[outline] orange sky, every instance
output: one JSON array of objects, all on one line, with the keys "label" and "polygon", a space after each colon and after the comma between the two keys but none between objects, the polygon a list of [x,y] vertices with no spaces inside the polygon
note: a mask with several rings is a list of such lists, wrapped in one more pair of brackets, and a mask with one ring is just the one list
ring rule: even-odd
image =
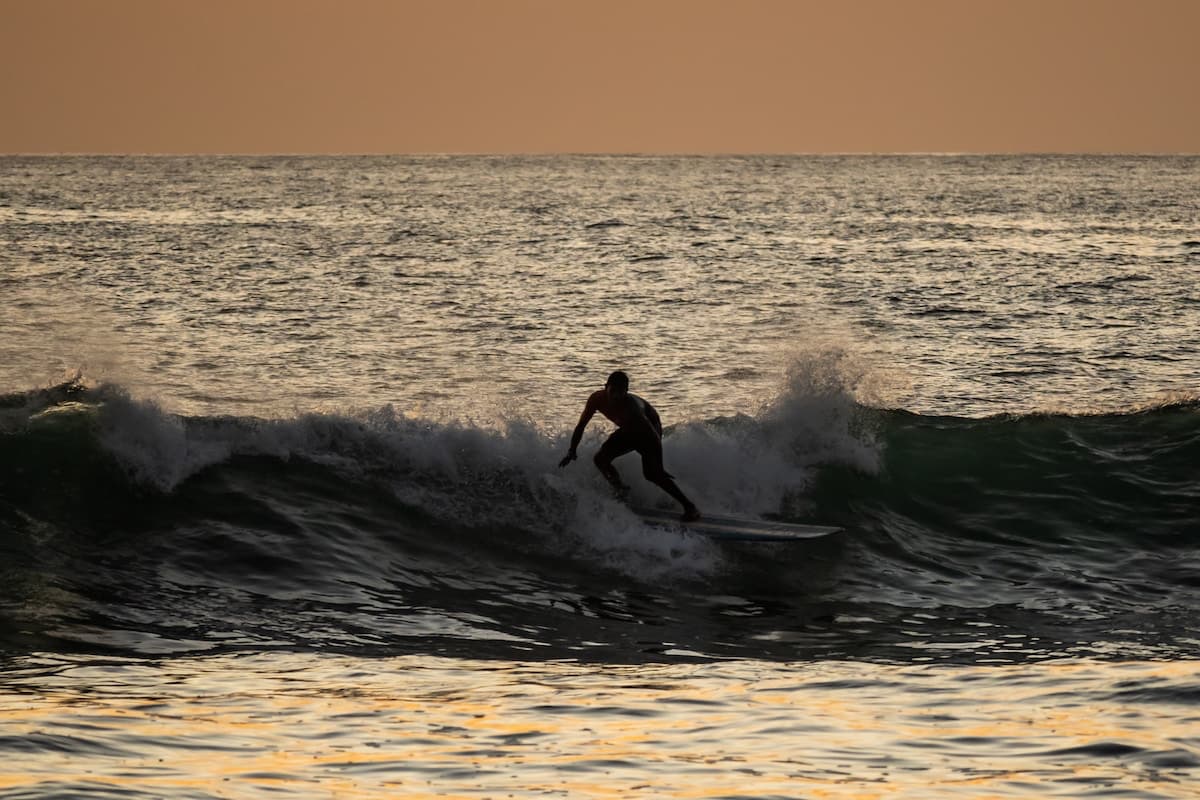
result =
[{"label": "orange sky", "polygon": [[388,152],[1200,152],[1200,0],[350,0],[0,0],[0,152]]}]

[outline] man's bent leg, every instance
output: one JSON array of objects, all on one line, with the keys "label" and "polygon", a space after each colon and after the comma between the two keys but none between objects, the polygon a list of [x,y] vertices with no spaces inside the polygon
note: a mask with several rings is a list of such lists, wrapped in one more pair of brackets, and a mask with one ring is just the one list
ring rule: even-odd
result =
[{"label": "man's bent leg", "polygon": [[700,519],[700,513],[696,506],[681,490],[663,466],[661,444],[657,441],[640,450],[643,461],[643,473],[645,478],[661,488],[683,506],[683,520],[688,521]]},{"label": "man's bent leg", "polygon": [[695,509],[695,505],[686,496],[674,481],[674,480],[664,473],[660,476],[653,477],[647,476],[649,480],[657,485],[683,506],[685,511]]},{"label": "man's bent leg", "polygon": [[633,450],[632,445],[627,441],[629,437],[618,430],[603,444],[593,459],[596,466],[612,487],[618,499],[624,501],[628,499],[630,489],[621,479],[619,474],[612,463],[613,459]]},{"label": "man's bent leg", "polygon": [[594,462],[601,473],[611,485],[615,493],[619,499],[624,500],[628,497],[630,490],[628,486],[622,481],[618,472],[610,461],[601,460],[601,456],[598,452],[594,459]]}]

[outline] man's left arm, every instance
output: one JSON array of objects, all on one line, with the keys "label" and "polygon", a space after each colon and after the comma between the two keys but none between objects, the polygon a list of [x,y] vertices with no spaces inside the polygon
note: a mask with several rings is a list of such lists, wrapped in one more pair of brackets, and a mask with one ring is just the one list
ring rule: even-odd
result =
[{"label": "man's left arm", "polygon": [[658,437],[661,439],[663,435],[663,429],[661,420],[655,408],[646,402],[645,414],[652,427],[657,433]]},{"label": "man's left arm", "polygon": [[633,427],[647,429],[661,439],[662,434],[661,423],[656,412],[648,402],[627,396],[628,412],[627,416]]}]

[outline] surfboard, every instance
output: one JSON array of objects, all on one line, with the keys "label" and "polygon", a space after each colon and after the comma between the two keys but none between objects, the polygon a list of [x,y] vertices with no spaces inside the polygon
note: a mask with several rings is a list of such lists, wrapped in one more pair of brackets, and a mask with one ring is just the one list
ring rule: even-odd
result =
[{"label": "surfboard", "polygon": [[766,542],[784,542],[817,539],[838,533],[843,528],[830,526],[798,524],[742,517],[707,515],[696,521],[682,522],[677,513],[644,508],[633,508],[634,512],[646,523],[660,527],[671,527],[715,539]]}]

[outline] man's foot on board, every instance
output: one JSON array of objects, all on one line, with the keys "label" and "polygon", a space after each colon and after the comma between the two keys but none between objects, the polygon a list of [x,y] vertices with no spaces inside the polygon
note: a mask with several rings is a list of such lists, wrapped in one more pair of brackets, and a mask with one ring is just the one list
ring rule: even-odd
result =
[{"label": "man's foot on board", "polygon": [[680,518],[684,522],[690,522],[699,520],[701,518],[701,514],[698,508],[694,505],[688,505],[684,510]]},{"label": "man's foot on board", "polygon": [[620,502],[627,504],[629,504],[631,497],[631,490],[629,486],[623,484],[618,486],[614,484],[613,489],[614,497]]}]

